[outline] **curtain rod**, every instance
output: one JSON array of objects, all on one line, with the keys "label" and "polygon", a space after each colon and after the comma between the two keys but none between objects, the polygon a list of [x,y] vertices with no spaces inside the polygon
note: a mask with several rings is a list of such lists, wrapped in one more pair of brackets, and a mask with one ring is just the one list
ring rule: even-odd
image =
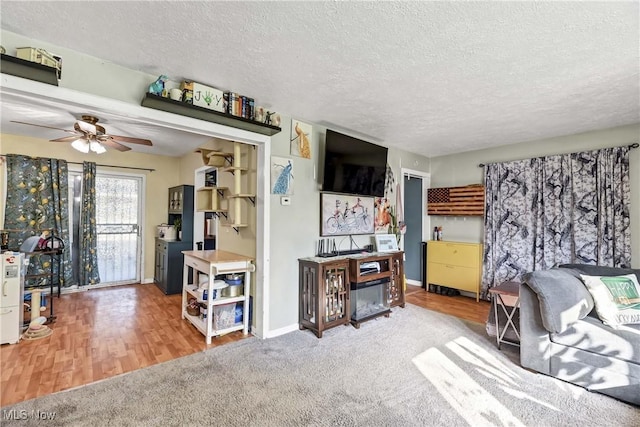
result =
[{"label": "curtain rod", "polygon": [[[123,169],[140,170],[152,172],[156,171],[154,170],[156,169],[148,168],[131,167],[125,166],[109,165],[103,164],[96,164],[96,166],[102,167],[119,168]],[[84,163],[80,162],[73,162],[69,161],[66,163],[82,165]]]},{"label": "curtain rod", "polygon": [[[152,172],[156,171],[154,170],[156,169],[146,168],[132,167],[102,164],[96,164],[96,166],[114,168],[126,169],[137,170],[142,170]],[[80,162],[67,161],[68,164],[74,164],[81,165],[84,163]],[[0,157],[5,158],[6,158],[6,155],[0,153]]]},{"label": "curtain rod", "polygon": [[[640,147],[640,144],[638,143],[632,143],[627,146],[631,149],[638,148]],[[483,167],[487,166],[483,163],[481,163],[477,165],[479,166],[477,167]]]}]

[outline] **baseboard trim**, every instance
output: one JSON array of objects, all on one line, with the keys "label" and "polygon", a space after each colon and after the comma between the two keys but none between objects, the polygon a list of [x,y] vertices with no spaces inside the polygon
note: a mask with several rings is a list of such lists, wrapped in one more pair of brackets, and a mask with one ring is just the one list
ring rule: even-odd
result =
[{"label": "baseboard trim", "polygon": [[141,284],[145,284],[154,283],[154,279],[152,278],[146,278],[140,281]]},{"label": "baseboard trim", "polygon": [[406,279],[406,283],[413,286],[422,286],[422,282],[418,280],[410,279]]},{"label": "baseboard trim", "polygon": [[289,333],[294,331],[299,330],[299,326],[296,322],[295,324],[289,325],[288,326],[273,330],[267,332],[263,338],[265,339],[272,338]]}]

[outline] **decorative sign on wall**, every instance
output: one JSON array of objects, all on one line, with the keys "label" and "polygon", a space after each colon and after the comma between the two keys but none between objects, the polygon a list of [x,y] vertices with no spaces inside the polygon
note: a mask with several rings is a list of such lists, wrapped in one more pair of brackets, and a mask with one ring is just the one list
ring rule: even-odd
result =
[{"label": "decorative sign on wall", "polygon": [[225,112],[223,100],[223,93],[221,90],[193,82],[193,105],[221,112]]},{"label": "decorative sign on wall", "polygon": [[321,236],[328,236],[362,234],[374,234],[374,220],[373,216],[374,202],[374,198],[372,197],[350,195],[330,193],[320,193],[321,201],[321,226],[320,228]]},{"label": "decorative sign on wall", "polygon": [[452,187],[434,188],[428,189],[428,196],[427,215],[448,215],[471,216],[484,216],[485,195],[484,186],[480,184],[475,184],[462,187]]}]

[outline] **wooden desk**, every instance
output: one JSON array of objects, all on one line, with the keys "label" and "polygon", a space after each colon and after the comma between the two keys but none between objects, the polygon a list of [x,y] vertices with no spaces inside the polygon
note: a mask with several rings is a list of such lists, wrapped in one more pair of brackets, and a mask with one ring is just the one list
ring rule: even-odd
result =
[{"label": "wooden desk", "polygon": [[[504,339],[505,334],[509,327],[511,327],[520,341],[520,337],[517,325],[513,322],[513,318],[519,307],[519,294],[520,282],[508,281],[489,289],[489,292],[492,297],[492,303],[494,311],[496,326],[496,337],[498,349],[500,349],[501,344],[504,343],[516,346],[520,346],[519,342],[511,341]],[[501,306],[503,311],[507,317],[502,331],[500,331],[498,316],[498,306]]]}]

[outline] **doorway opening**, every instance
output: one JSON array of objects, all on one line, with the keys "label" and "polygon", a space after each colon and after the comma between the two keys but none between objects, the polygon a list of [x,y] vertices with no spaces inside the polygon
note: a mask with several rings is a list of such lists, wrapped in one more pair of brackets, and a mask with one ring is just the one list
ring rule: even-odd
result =
[{"label": "doorway opening", "polygon": [[422,243],[428,239],[429,219],[426,213],[426,198],[427,190],[430,185],[430,173],[402,168],[401,171],[402,175],[401,188],[404,218],[407,232],[403,236],[401,243],[402,249],[405,253],[405,275],[407,284],[418,286],[422,286],[424,270],[423,266],[425,261],[423,254]]}]

